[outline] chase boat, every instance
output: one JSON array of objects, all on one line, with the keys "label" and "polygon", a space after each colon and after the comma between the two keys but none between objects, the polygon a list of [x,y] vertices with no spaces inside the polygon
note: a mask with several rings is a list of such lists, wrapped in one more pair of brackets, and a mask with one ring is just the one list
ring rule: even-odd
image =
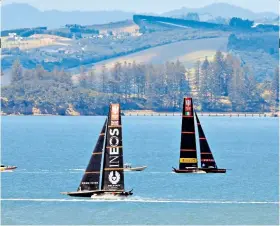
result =
[{"label": "chase boat", "polygon": [[1,165],[0,170],[1,172],[6,171],[11,171],[17,168],[16,166],[9,166]]}]

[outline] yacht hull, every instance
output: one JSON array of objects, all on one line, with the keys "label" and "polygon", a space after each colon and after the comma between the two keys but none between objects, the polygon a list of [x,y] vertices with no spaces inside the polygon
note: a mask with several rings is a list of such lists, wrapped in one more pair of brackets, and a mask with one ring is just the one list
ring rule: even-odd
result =
[{"label": "yacht hull", "polygon": [[209,168],[202,168],[186,169],[182,170],[173,168],[173,172],[178,173],[204,173],[202,172],[207,173],[226,173],[226,169]]},{"label": "yacht hull", "polygon": [[206,172],[207,173],[226,173],[226,169],[216,168],[212,169],[214,168],[199,168],[202,170]]},{"label": "yacht hull", "polygon": [[133,194],[132,191],[127,191],[129,192],[123,191],[102,191],[96,190],[98,191],[85,191],[67,192],[61,192],[61,194],[77,197],[83,197],[102,196],[108,195],[117,196],[129,196]]}]

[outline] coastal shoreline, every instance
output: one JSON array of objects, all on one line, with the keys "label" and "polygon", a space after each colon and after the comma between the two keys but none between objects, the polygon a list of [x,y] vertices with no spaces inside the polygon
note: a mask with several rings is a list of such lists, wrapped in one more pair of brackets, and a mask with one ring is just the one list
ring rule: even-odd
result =
[{"label": "coastal shoreline", "polygon": [[[236,117],[280,117],[280,112],[275,113],[271,112],[198,112],[196,113],[200,116],[208,116],[215,117],[219,116]],[[180,112],[161,112],[143,111],[128,111],[123,113],[126,116],[182,116],[182,113]]]},{"label": "coastal shoreline", "polygon": [[[221,116],[228,117],[280,117],[280,112],[274,112],[276,113],[270,112],[198,112],[196,113],[200,116],[221,117]],[[141,110],[137,111],[122,111],[124,117],[125,116],[182,116],[182,112],[156,112],[148,110]],[[66,115],[40,114],[32,114],[28,115],[20,114],[8,114],[2,113],[1,116],[107,116],[105,115]]]}]

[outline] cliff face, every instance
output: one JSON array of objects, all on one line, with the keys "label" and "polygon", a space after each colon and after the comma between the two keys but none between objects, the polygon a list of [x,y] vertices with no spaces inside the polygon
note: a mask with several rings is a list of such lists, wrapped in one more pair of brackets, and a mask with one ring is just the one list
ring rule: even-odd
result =
[{"label": "cliff face", "polygon": [[33,107],[32,110],[33,115],[41,115],[41,113],[40,109],[39,109],[35,107]]},{"label": "cliff face", "polygon": [[81,114],[79,112],[75,111],[72,105],[70,104],[68,108],[66,109],[65,114],[65,115],[70,116],[78,116]]}]

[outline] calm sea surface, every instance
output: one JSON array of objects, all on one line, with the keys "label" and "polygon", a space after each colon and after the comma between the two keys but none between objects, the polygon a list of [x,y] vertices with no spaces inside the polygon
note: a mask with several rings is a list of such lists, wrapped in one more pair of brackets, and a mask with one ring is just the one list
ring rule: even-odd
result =
[{"label": "calm sea surface", "polygon": [[278,119],[274,118],[201,117],[201,122],[219,167],[231,169],[225,174],[176,174],[171,172],[172,166],[177,167],[179,159],[181,117],[160,117],[123,117],[123,132],[124,162],[131,162],[134,166],[147,165],[147,170],[140,172],[125,172],[125,180],[126,190],[134,188],[134,195],[126,200],[95,200],[69,197],[60,194],[61,191],[75,191],[80,181],[104,121],[105,117],[2,117],[2,163],[19,166],[16,171],[1,173],[2,190],[1,199],[1,224],[34,224],[39,225],[54,224],[75,225],[88,224],[201,224],[205,225],[214,224],[249,224],[278,225],[279,200],[278,195],[279,160],[278,145]]}]

